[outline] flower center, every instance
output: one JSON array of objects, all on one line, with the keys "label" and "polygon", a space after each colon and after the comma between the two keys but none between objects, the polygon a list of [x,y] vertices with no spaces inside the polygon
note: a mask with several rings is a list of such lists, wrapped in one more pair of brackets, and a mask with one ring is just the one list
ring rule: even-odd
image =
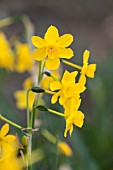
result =
[{"label": "flower center", "polygon": [[58,49],[57,48],[53,46],[49,46],[47,49],[47,53],[49,58],[53,59],[58,57]]}]

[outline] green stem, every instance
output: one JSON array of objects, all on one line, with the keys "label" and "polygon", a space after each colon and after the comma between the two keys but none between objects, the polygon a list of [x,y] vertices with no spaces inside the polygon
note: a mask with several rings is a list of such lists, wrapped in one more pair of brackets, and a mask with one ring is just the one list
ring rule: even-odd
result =
[{"label": "green stem", "polygon": [[30,120],[31,120],[29,108],[29,99],[28,101],[29,97],[29,93],[31,89],[29,88],[27,91],[26,95],[26,99],[27,109],[27,126],[28,128],[31,127],[31,123]]},{"label": "green stem", "polygon": [[82,66],[77,65],[73,63],[69,62],[65,60],[61,60],[62,63],[63,61],[63,63],[75,68],[80,69],[78,70],[82,70]]},{"label": "green stem", "polygon": [[48,94],[49,94],[53,95],[57,93],[52,91],[48,90],[43,91]]},{"label": "green stem", "polygon": [[1,20],[0,21],[0,28],[10,25],[14,22],[13,18],[9,17],[6,18]]},{"label": "green stem", "polygon": [[[37,105],[40,95],[41,94],[36,94],[33,105],[31,117],[31,127],[34,128],[35,116],[36,110],[35,106]],[[38,77],[38,86],[39,86],[43,75],[42,72],[43,69],[44,71],[44,67],[45,63],[42,68],[42,63],[40,60],[39,64]]]},{"label": "green stem", "polygon": [[[28,170],[32,170],[31,157],[32,145],[32,129],[31,130],[31,131],[28,132],[30,133],[27,133],[28,144],[27,149],[27,156],[28,166]],[[32,128],[32,126],[31,117],[29,109],[29,93],[31,89],[29,88],[27,91],[26,95],[27,109],[27,128],[28,128]]]},{"label": "green stem", "polygon": [[63,113],[58,112],[51,109],[48,109],[48,111],[52,113],[60,116],[65,117]]},{"label": "green stem", "polygon": [[31,127],[34,128],[35,117],[36,107],[34,106],[37,106],[38,101],[40,94],[37,95],[36,93],[37,97],[36,95],[32,109],[31,120]]},{"label": "green stem", "polygon": [[28,170],[32,170],[32,165],[31,158],[32,144],[32,132],[28,134],[27,137],[28,141],[27,152],[27,156],[28,166]]},{"label": "green stem", "polygon": [[0,119],[10,124],[19,129],[22,129],[22,127],[15,123],[7,119],[0,114]]},{"label": "green stem", "polygon": [[38,81],[38,85],[40,83],[42,76],[41,70],[41,66],[42,64],[40,60],[39,64],[39,68]]}]

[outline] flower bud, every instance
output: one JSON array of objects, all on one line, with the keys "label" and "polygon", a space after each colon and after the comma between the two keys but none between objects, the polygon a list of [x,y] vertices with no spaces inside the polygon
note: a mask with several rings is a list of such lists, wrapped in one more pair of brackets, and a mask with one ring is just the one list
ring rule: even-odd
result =
[{"label": "flower bud", "polygon": [[37,107],[38,110],[43,111],[48,111],[48,110],[45,106],[39,105]]},{"label": "flower bud", "polygon": [[36,86],[34,86],[31,88],[31,92],[32,91],[36,93],[43,93],[44,91],[45,90],[41,88]]}]

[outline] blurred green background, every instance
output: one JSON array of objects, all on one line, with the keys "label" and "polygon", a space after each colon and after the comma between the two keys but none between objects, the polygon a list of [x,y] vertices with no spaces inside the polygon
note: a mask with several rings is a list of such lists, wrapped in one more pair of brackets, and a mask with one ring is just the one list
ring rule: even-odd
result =
[{"label": "blurred green background", "polygon": [[[87,91],[82,96],[83,99],[81,109],[85,115],[85,123],[82,129],[75,127],[72,137],[63,138],[63,134],[65,123],[63,119],[48,113],[41,113],[40,118],[43,122],[45,128],[46,128],[59,139],[62,140],[67,141],[73,150],[73,155],[69,158],[59,154],[57,158],[56,153],[56,146],[48,141],[41,135],[40,131],[35,134],[34,137],[33,147],[37,146],[37,148],[43,148],[46,153],[44,159],[34,165],[34,169],[47,170],[55,170],[56,163],[58,160],[58,170],[113,170],[113,94],[113,90],[112,86],[113,80],[113,8],[113,1],[111,0],[104,1],[100,0],[89,0],[85,1],[81,0],[32,0],[0,0],[0,19],[10,16],[17,16],[23,14],[28,16],[35,28],[35,35],[43,36],[48,26],[53,25],[59,28],[60,34],[69,33],[74,34],[74,43],[71,45],[75,52],[75,56],[72,61],[81,65],[82,63],[82,54],[85,49],[91,50],[90,63],[97,63],[97,69],[95,79],[88,79],[87,86]],[[8,118],[20,124],[25,127],[26,125],[26,111],[21,111],[16,108],[15,101],[13,94],[17,89],[21,89],[21,84],[28,75],[27,71],[25,74],[10,73],[0,70],[0,113],[1,113]],[[24,28],[21,22],[17,22],[2,29],[10,39],[14,35],[24,32]],[[11,127],[11,133],[19,132],[20,139],[22,134],[15,128]],[[57,110],[60,111],[61,108],[56,105]],[[0,121],[0,125],[2,125],[3,121]],[[49,106],[50,101],[46,102]],[[45,96],[45,100],[47,100],[47,96]],[[64,167],[60,165],[66,165]]]}]

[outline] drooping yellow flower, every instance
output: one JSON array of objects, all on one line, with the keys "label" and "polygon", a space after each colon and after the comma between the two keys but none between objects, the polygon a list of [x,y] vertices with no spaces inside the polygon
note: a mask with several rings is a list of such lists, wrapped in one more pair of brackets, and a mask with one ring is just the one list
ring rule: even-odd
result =
[{"label": "drooping yellow flower", "polygon": [[58,141],[58,147],[61,152],[65,155],[69,157],[72,155],[72,150],[70,146],[69,146],[67,142],[60,141],[59,143]]},{"label": "drooping yellow flower", "polygon": [[65,103],[66,103],[68,99],[72,98],[76,98],[79,99],[80,95],[80,93],[84,92],[85,88],[86,90],[85,86],[75,82],[75,79],[78,73],[77,71],[71,72],[71,73],[66,70],[64,73],[63,77],[60,83],[60,81],[55,81],[50,84],[50,88],[52,91],[59,90],[59,91],[55,93],[52,97],[52,100],[51,101],[53,104],[56,103],[57,100],[60,95],[59,101],[61,105],[65,105]]},{"label": "drooping yellow flower", "polygon": [[34,46],[38,48],[34,51],[33,56],[34,59],[40,61],[46,59],[46,63],[45,67],[49,69],[50,70],[54,70],[58,69],[58,68],[60,64],[60,58],[64,58],[69,59],[73,56],[73,51],[69,48],[65,48],[67,47],[71,44],[73,40],[73,36],[70,34],[65,34],[61,36],[59,36],[58,29],[54,26],[50,26],[45,34],[44,39],[39,37],[40,36],[33,36],[32,38],[32,42]]},{"label": "drooping yellow flower", "polygon": [[45,89],[49,89],[50,87],[50,83],[54,81],[54,79],[55,79],[59,80],[60,76],[60,74],[56,71],[52,72],[51,71],[51,76],[46,76],[42,79],[41,84],[41,86]]},{"label": "drooping yellow flower", "polygon": [[33,58],[32,60],[30,48],[28,44],[24,44],[18,43],[16,46],[17,53],[16,64],[16,71],[20,73],[22,73],[26,71],[31,71],[33,63]]},{"label": "drooping yellow flower", "polygon": [[90,51],[86,50],[85,49],[83,56],[83,66],[81,72],[81,74],[85,75],[90,78],[94,78],[94,73],[96,70],[96,64],[89,64],[88,66],[88,61],[90,53]]},{"label": "drooping yellow flower", "polygon": [[14,68],[14,56],[9,44],[9,42],[8,42],[6,37],[4,33],[2,32],[0,32],[0,67],[4,68],[8,70],[13,70]]},{"label": "drooping yellow flower", "polygon": [[13,135],[7,135],[9,131],[9,124],[5,123],[7,124],[3,125],[0,131],[0,157],[5,154],[9,154],[13,151],[13,147],[12,147],[16,139],[17,138]]},{"label": "drooping yellow flower", "polygon": [[70,136],[71,136],[73,129],[73,124],[76,125],[76,126],[81,128],[84,122],[84,114],[80,111],[78,111],[78,109],[81,103],[81,98],[78,103],[74,109],[72,110],[74,111],[70,110],[72,111],[68,113],[66,112],[64,113],[66,121],[66,128],[64,134],[65,138],[67,135],[67,131],[70,131]]},{"label": "drooping yellow flower", "polygon": [[[26,104],[26,93],[29,87],[30,89],[33,85],[32,79],[30,78],[28,78],[24,81],[23,86],[24,87],[23,90],[19,90],[14,93],[14,97],[16,98],[16,104],[17,108],[22,109],[26,109],[27,105]],[[35,95],[31,90],[29,93],[29,108],[31,111],[33,103]]]}]

